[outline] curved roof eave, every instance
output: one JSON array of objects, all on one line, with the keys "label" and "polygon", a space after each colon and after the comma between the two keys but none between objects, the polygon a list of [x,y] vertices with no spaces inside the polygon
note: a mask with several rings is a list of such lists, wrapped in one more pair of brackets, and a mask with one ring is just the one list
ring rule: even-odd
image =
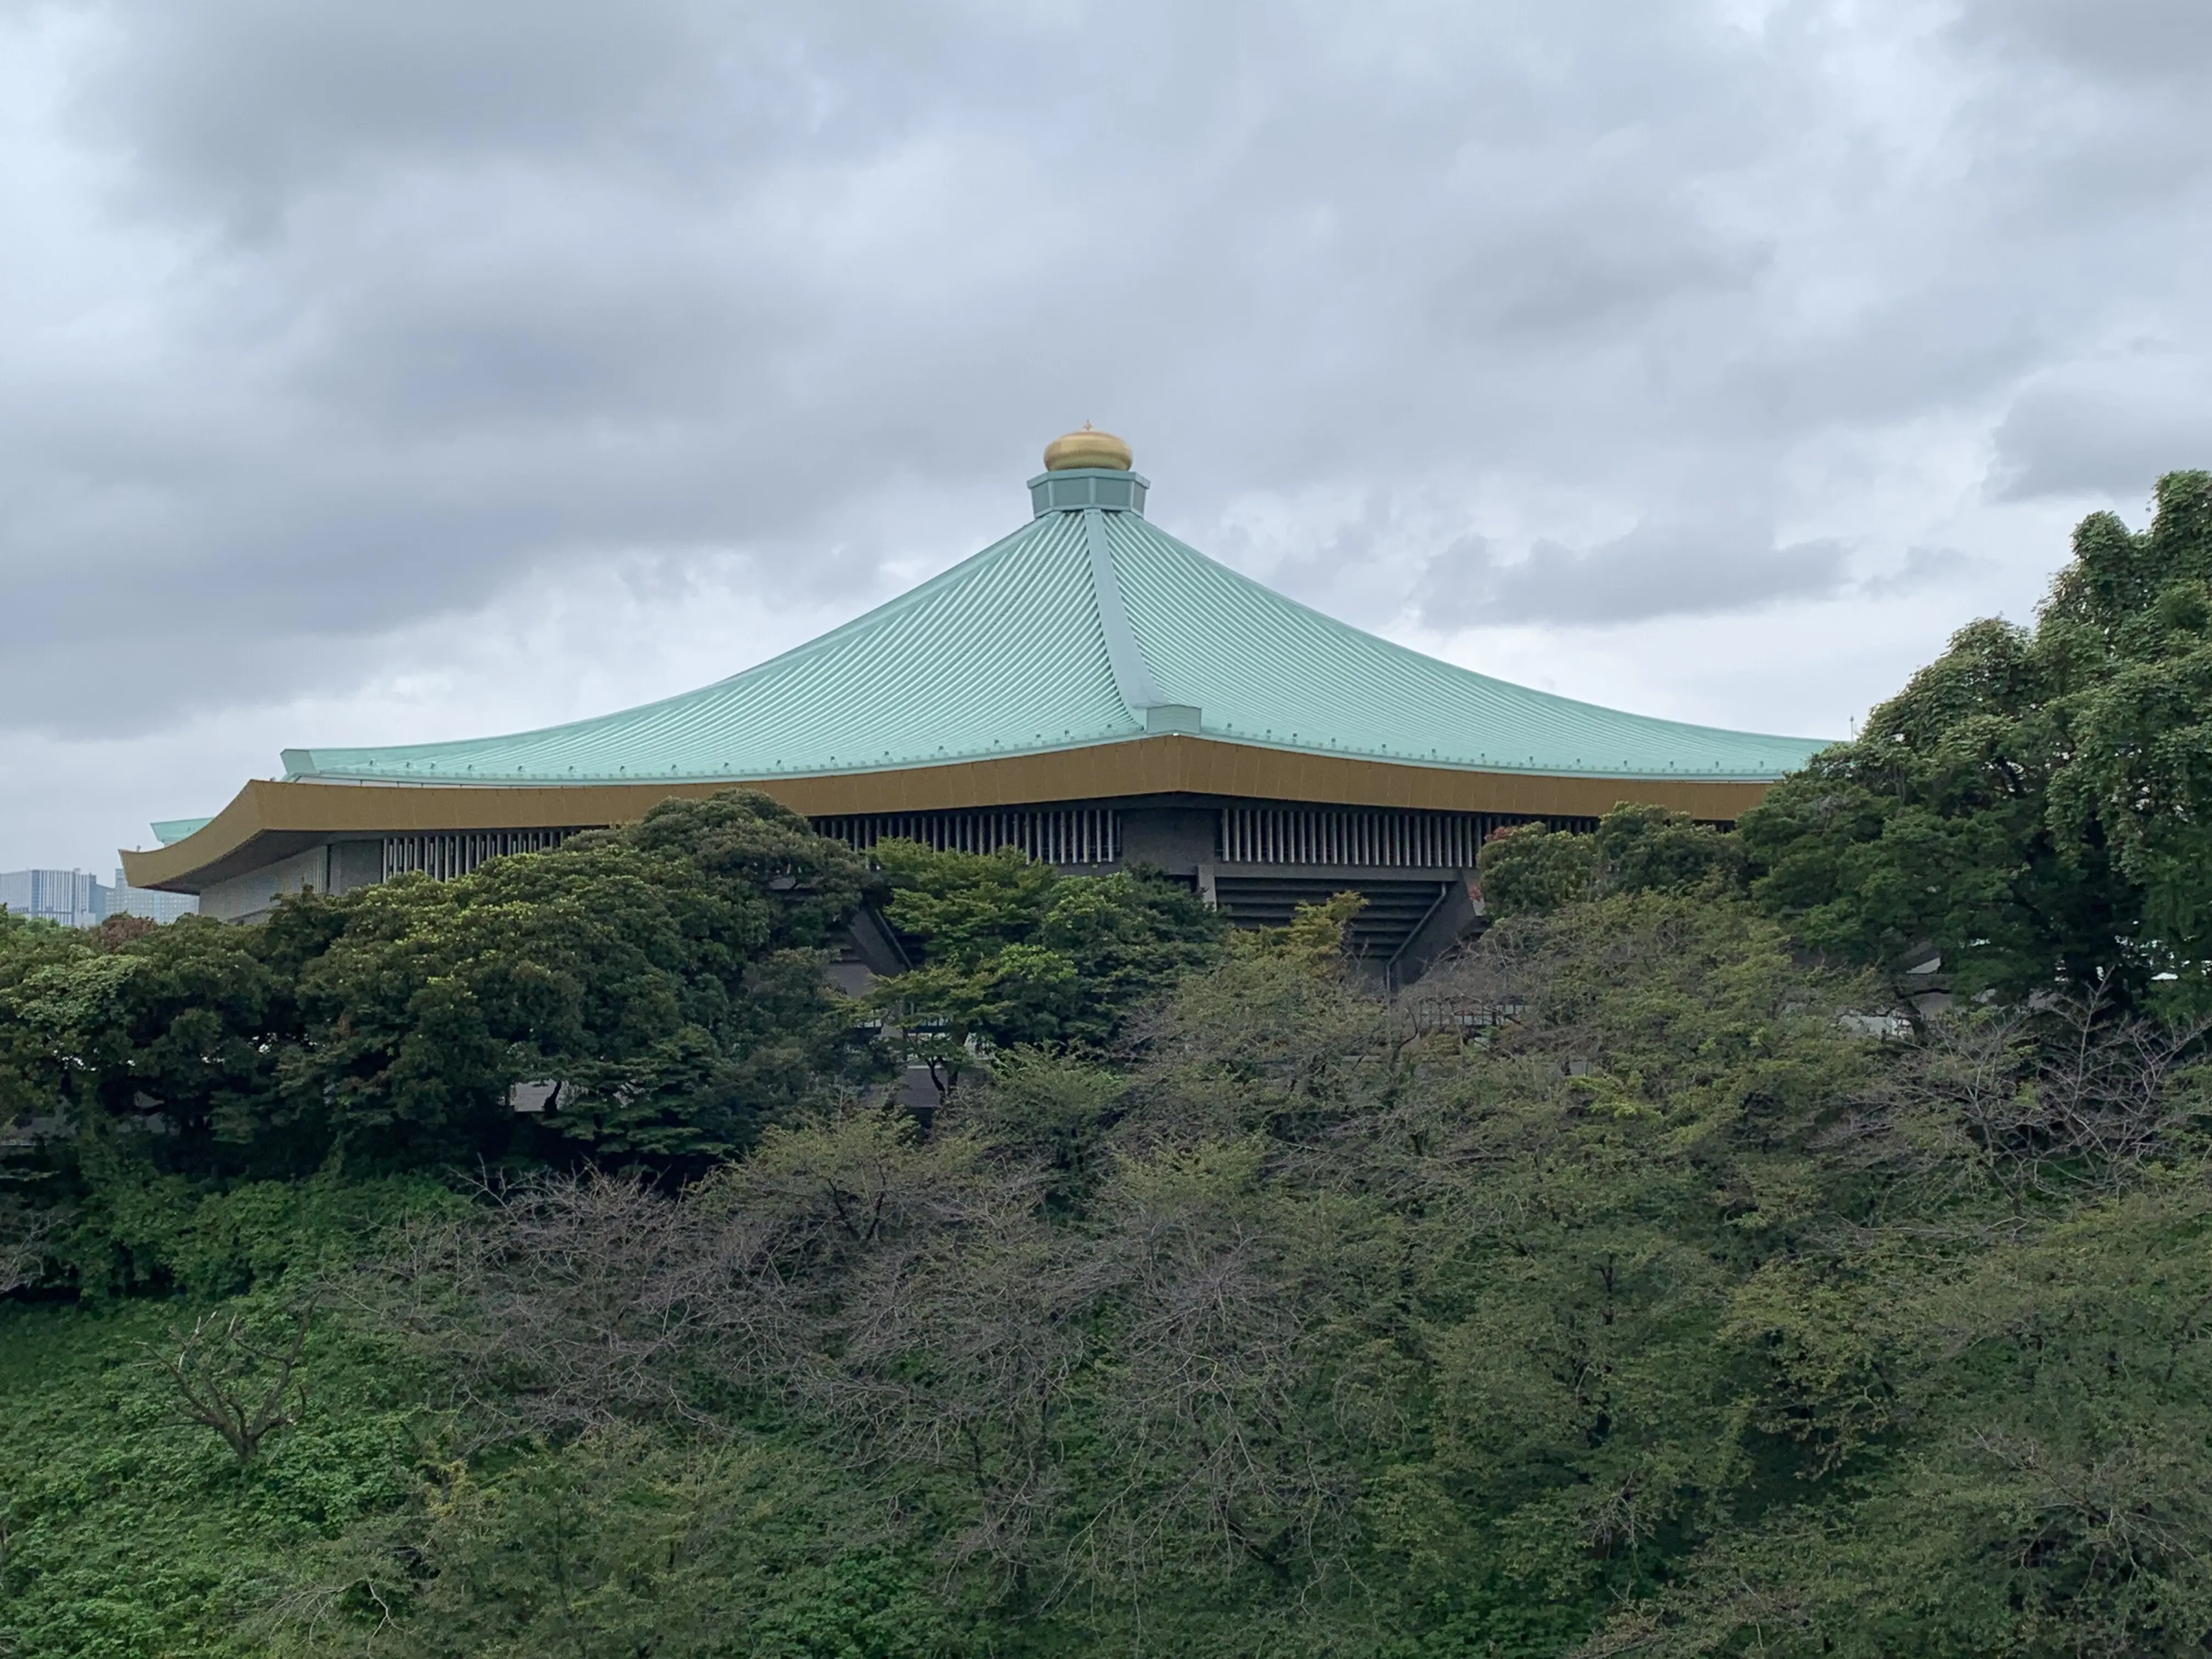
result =
[{"label": "curved roof eave", "polygon": [[1672,807],[1705,819],[1732,819],[1758,800],[1767,781],[1686,775],[1638,779],[1431,767],[1405,761],[1295,751],[1189,734],[1153,734],[1115,743],[940,765],[781,778],[476,787],[381,781],[255,781],[194,833],[159,849],[121,853],[131,884],[192,892],[304,847],[338,839],[457,830],[591,826],[630,821],[669,797],[695,797],[730,787],[756,787],[809,817],[987,808],[1176,793],[1340,805],[1572,817],[1597,816],[1624,799]]},{"label": "curved roof eave", "polygon": [[[283,781],[438,789],[464,788],[503,790],[566,787],[649,787],[656,786],[762,787],[779,781],[878,775],[946,766],[1076,752],[1105,747],[1158,734],[1137,732],[1100,736],[1068,742],[945,754],[870,764],[773,770],[760,775],[623,773],[550,776],[406,776],[332,766],[288,769]],[[1781,773],[1768,769],[1675,768],[1645,770],[1620,767],[1514,764],[1500,760],[1453,760],[1428,756],[1309,745],[1206,724],[1183,734],[1316,758],[1336,757],[1437,770],[1542,778],[1771,783]],[[1826,744],[1824,740],[1808,740],[1808,757]],[[313,752],[287,749],[284,756],[305,757]]]}]

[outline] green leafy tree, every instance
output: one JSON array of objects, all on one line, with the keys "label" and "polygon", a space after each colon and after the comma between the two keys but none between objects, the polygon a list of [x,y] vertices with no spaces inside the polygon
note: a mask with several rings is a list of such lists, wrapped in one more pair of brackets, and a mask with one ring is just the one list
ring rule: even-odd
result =
[{"label": "green leafy tree", "polygon": [[1225,931],[1222,920],[1187,888],[1151,872],[1127,872],[1104,877],[1066,876],[1010,847],[991,854],[943,854],[913,842],[886,841],[873,850],[890,885],[887,919],[921,958],[920,967],[880,983],[874,999],[906,1024],[909,1043],[948,1086],[972,1061],[978,1045],[1106,1048],[1134,1007],[1168,994],[1182,974],[1207,959]]},{"label": "green leafy tree", "polygon": [[124,939],[89,937],[15,952],[18,975],[0,981],[0,1032],[6,1032],[15,1087],[28,1091],[27,1105],[72,1115],[76,1129],[125,1139],[166,1170],[244,1170],[264,1157],[280,1169],[291,1161],[287,1151],[266,1145],[249,1153],[239,1139],[244,1127],[260,1120],[275,1090],[278,1055],[301,1032],[293,985],[254,932],[187,917],[168,927]]},{"label": "green leafy tree", "polygon": [[335,910],[343,927],[299,972],[307,1041],[287,1059],[284,1094],[293,1110],[326,1115],[333,1144],[369,1166],[504,1155],[518,1131],[507,1092],[517,1080],[556,1080],[562,1090],[540,1124],[522,1130],[543,1155],[573,1152],[696,1169],[732,1153],[838,1063],[847,1022],[820,969],[871,880],[861,860],[763,794],[731,790],[705,800],[664,802],[635,826],[581,836],[558,852],[501,860],[459,881],[399,880],[301,908]]},{"label": "green leafy tree", "polygon": [[1592,896],[1596,878],[1595,853],[1589,836],[1554,830],[1537,821],[1493,832],[1478,852],[1478,872],[1487,912],[1498,917],[1552,910]]},{"label": "green leafy tree", "polygon": [[[873,878],[863,861],[764,795],[733,790],[704,800],[665,802],[634,826],[580,836],[556,851],[500,859],[456,881],[402,878],[338,897],[311,895],[285,903],[265,926],[242,929],[196,918],[135,936],[78,939],[11,922],[0,935],[0,1079],[16,1117],[47,1122],[37,1158],[77,1186],[307,1174],[334,1157],[360,1172],[513,1158],[606,1158],[694,1170],[730,1153],[845,1062],[848,1019],[820,968]],[[550,1113],[521,1121],[508,1105],[510,1085],[537,1079],[561,1085]]]},{"label": "green leafy tree", "polygon": [[1937,958],[1956,990],[2022,996],[2061,984],[2094,991],[2116,1010],[2158,999],[2194,1009],[2212,1002],[2212,771],[2203,759],[2212,705],[2212,474],[2181,471],[2161,478],[2150,526],[2136,533],[2109,513],[2086,518],[2032,629],[1986,619],[1960,631],[1945,653],[1869,716],[1863,732],[1778,784],[1742,823],[1759,894],[1819,947],[1901,971]]},{"label": "green leafy tree", "polygon": [[27,1133],[33,1121],[52,1121],[64,1109],[66,1057],[58,1052],[50,1027],[26,1017],[29,1006],[46,999],[58,974],[88,954],[76,934],[49,923],[26,919],[0,909],[0,1127],[16,1134]]},{"label": "green leafy tree", "polygon": [[1680,812],[1656,805],[1622,803],[1606,814],[1590,835],[1557,830],[1540,823],[1524,823],[1493,833],[1477,855],[1479,872],[1488,910],[1498,917],[1554,910],[1565,905],[1614,892],[1680,891],[1704,886],[1726,888],[1741,879],[1744,856],[1737,838]]},{"label": "green leafy tree", "polygon": [[1604,815],[1593,836],[1593,848],[1602,882],[1608,890],[1625,892],[1686,891],[1705,885],[1733,886],[1741,877],[1744,859],[1738,838],[1693,820],[1688,814],[1655,805],[1623,803]]},{"label": "green leafy tree", "polygon": [[282,1654],[403,1656],[403,1659],[483,1659],[484,1656],[668,1655],[670,1659],[717,1659],[738,1653],[766,1659],[950,1659],[969,1650],[929,1583],[928,1566],[871,1546],[866,1511],[803,1455],[767,1448],[691,1444],[611,1425],[564,1448],[529,1447],[482,1474],[457,1461],[425,1467],[407,1504],[323,1553],[319,1574],[286,1595],[257,1630]]}]

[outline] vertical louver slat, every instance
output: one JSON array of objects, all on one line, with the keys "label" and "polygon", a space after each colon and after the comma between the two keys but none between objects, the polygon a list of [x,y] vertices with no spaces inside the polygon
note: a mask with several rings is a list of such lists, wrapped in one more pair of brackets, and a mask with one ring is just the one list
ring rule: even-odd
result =
[{"label": "vertical louver slat", "polygon": [[571,828],[525,830],[430,833],[386,836],[383,841],[382,872],[385,878],[408,873],[422,873],[443,881],[471,874],[492,858],[554,849],[578,831]]},{"label": "vertical louver slat", "polygon": [[[1500,827],[1540,821],[1556,830],[1587,833],[1596,826],[1593,818],[1488,813],[1274,806],[1222,808],[1214,839],[1215,855],[1221,863],[1378,868],[1472,869],[1485,838]],[[814,820],[816,830],[864,853],[885,838],[909,839],[936,849],[985,855],[1011,846],[1032,858],[1060,866],[1092,866],[1115,863],[1120,857],[1118,811],[1111,808],[1043,809],[836,816]]]},{"label": "vertical louver slat", "polygon": [[1261,806],[1223,808],[1216,842],[1218,860],[1224,864],[1308,865],[1369,868],[1471,869],[1483,842],[1496,829],[1523,822],[1541,822],[1556,830],[1587,833],[1595,828],[1595,819],[1581,817],[1533,817],[1526,815],[1407,811]]},{"label": "vertical louver slat", "polygon": [[1025,811],[830,816],[813,820],[816,831],[864,853],[886,839],[910,839],[939,851],[987,855],[1010,846],[1035,859],[1056,865],[1108,864],[1119,860],[1119,813],[1112,809],[1042,809]]}]

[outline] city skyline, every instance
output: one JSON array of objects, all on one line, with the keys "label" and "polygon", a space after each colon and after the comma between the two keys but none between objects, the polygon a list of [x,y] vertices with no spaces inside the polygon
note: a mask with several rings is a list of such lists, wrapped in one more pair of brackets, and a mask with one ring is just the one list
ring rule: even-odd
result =
[{"label": "city skyline", "polygon": [[112,915],[134,915],[161,924],[198,911],[195,896],[131,886],[123,868],[115,867],[112,882],[101,884],[95,875],[82,869],[36,866],[0,872],[0,910],[77,927],[90,927]]}]

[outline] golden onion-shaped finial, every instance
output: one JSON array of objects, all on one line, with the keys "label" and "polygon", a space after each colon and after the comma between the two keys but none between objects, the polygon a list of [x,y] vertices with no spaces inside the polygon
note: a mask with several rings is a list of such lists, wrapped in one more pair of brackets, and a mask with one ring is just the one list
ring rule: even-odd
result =
[{"label": "golden onion-shaped finial", "polygon": [[1128,471],[1132,468],[1133,456],[1129,445],[1118,436],[1095,430],[1087,421],[1082,429],[1064,434],[1048,444],[1044,452],[1044,465],[1048,472],[1084,467]]}]

